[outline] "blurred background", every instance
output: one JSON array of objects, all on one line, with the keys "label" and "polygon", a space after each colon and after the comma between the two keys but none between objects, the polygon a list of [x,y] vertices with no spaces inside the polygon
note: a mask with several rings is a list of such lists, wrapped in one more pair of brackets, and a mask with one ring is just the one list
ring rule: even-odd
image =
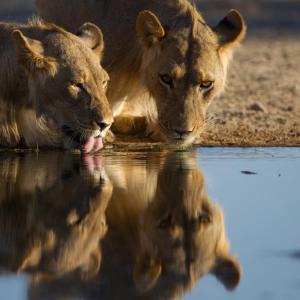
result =
[{"label": "blurred background", "polygon": [[33,0],[1,0],[0,3],[0,20],[26,21],[25,20],[33,13],[33,3],[32,5]]},{"label": "blurred background", "polygon": [[300,29],[300,1],[298,0],[241,0],[197,0],[197,3],[207,20],[217,21],[223,13],[232,8],[238,9],[246,19],[248,26],[249,32],[255,29],[271,28],[276,29],[284,29],[288,30],[295,29]]},{"label": "blurred background", "polygon": [[[299,30],[300,28],[300,0],[216,0],[191,0],[198,6],[209,23],[215,23],[223,16],[225,12],[232,8],[238,9],[246,18],[250,32],[255,29],[260,28],[270,28],[292,30],[290,29]],[[33,6],[32,4],[33,0],[0,0],[0,18],[3,20],[16,20],[23,21],[34,12]]]}]

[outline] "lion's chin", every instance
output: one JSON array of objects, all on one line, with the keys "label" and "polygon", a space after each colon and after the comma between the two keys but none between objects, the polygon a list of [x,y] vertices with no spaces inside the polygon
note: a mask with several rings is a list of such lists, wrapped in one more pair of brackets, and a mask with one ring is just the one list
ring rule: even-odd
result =
[{"label": "lion's chin", "polygon": [[62,125],[62,130],[65,136],[65,147],[69,148],[73,148],[74,147],[79,148],[82,152],[86,154],[88,153],[100,151],[104,147],[103,144],[103,139],[102,135],[99,134],[94,132],[94,135],[90,135],[84,139],[82,138],[83,134],[75,131],[70,127],[65,125],[63,127]]},{"label": "lion's chin", "polygon": [[180,150],[184,150],[190,148],[193,144],[196,138],[196,136],[195,135],[191,135],[184,138],[178,139],[180,138],[176,138],[173,136],[168,136],[167,134],[163,134],[163,140],[168,144],[170,148],[172,148]]},{"label": "lion's chin", "polygon": [[193,145],[193,143],[192,142],[180,141],[175,141],[173,140],[167,144],[168,149],[175,151],[185,151],[190,149]]}]

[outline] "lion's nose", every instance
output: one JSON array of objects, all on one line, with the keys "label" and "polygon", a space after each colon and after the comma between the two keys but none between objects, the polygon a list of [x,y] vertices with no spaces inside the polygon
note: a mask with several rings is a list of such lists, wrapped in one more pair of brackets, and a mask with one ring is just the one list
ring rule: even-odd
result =
[{"label": "lion's nose", "polygon": [[113,122],[113,119],[112,114],[108,114],[104,116],[102,114],[95,112],[94,119],[94,124],[99,127],[100,131],[103,132],[105,130],[109,127],[110,127]]},{"label": "lion's nose", "polygon": [[101,131],[103,131],[111,125],[111,123],[103,121],[98,121],[96,122],[99,127]]},{"label": "lion's nose", "polygon": [[190,129],[177,128],[173,128],[173,131],[177,133],[180,137],[186,136],[193,132],[193,129],[189,130]]},{"label": "lion's nose", "polygon": [[175,129],[174,130],[175,132],[180,135],[184,135],[188,134],[192,132],[192,130],[183,130],[179,129],[181,130]]}]

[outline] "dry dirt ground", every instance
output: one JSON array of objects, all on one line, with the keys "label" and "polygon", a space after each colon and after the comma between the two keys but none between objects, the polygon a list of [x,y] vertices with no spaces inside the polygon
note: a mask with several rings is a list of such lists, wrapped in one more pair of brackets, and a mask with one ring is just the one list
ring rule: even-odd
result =
[{"label": "dry dirt ground", "polygon": [[211,145],[300,145],[300,0],[255,0],[251,1],[239,0],[200,0],[199,5],[205,15],[216,19],[232,7],[239,9],[244,16],[248,25],[248,34],[240,49],[236,51],[230,67],[226,91],[221,98],[216,100],[210,107],[209,116],[213,119],[207,123],[206,129],[200,140],[201,143]]},{"label": "dry dirt ground", "polygon": [[[207,126],[198,143],[205,145],[231,145],[242,146],[267,145],[271,146],[286,145],[300,145],[300,0],[254,0],[250,1],[242,0],[194,0],[193,2],[197,5],[209,24],[214,24],[223,17],[230,8],[238,8],[244,16],[248,25],[248,33],[247,37],[235,54],[229,69],[227,87],[221,98],[215,100],[209,109]],[[9,19],[18,18],[27,7],[30,11],[30,0],[10,0],[8,7],[3,6],[4,2],[0,6],[0,16]],[[22,2],[24,7],[20,10]]]},{"label": "dry dirt ground", "polygon": [[214,101],[209,110],[209,120],[205,130],[200,140],[201,143],[211,145],[300,145],[300,32],[292,34],[258,33],[250,35],[245,41],[240,49],[236,52],[231,65],[226,90],[222,97]]}]

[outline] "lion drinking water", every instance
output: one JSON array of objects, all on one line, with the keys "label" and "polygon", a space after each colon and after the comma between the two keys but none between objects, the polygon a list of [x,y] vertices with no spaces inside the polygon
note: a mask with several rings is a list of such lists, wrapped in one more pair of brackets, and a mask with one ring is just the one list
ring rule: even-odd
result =
[{"label": "lion drinking water", "polygon": [[67,148],[81,147],[83,152],[97,151],[103,147],[102,139],[108,130],[113,120],[111,111],[105,94],[108,78],[108,74],[100,65],[104,43],[102,33],[98,27],[90,23],[86,23],[79,28],[77,36],[70,33],[57,26],[38,20],[34,20],[26,25],[0,23],[0,39],[1,43],[0,56],[0,147],[16,147],[22,145],[29,147],[44,146]]},{"label": "lion drinking water", "polygon": [[126,112],[136,116],[147,116],[148,122],[148,133],[154,132],[153,137],[172,143],[184,144],[193,142],[202,132],[205,122],[206,111],[213,98],[221,93],[225,83],[227,66],[233,50],[245,36],[245,24],[243,19],[237,11],[233,10],[214,28],[209,27],[195,7],[188,0],[144,0],[140,1],[132,0],[112,0],[108,1],[100,0],[79,0],[71,2],[67,0],[35,0],[39,13],[45,18],[75,32],[79,24],[86,21],[91,21],[100,26],[104,33],[106,48],[103,64],[108,71],[111,78],[111,82],[108,92],[108,97],[115,116]]}]

